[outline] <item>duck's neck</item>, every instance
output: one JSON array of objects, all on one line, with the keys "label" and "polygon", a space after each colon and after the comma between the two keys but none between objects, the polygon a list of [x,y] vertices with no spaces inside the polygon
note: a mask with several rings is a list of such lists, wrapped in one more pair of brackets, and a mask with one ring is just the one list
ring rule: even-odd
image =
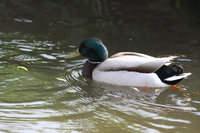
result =
[{"label": "duck's neck", "polygon": [[84,76],[92,79],[92,73],[94,69],[100,62],[92,62],[88,60],[87,60],[84,65],[82,71],[82,75]]}]

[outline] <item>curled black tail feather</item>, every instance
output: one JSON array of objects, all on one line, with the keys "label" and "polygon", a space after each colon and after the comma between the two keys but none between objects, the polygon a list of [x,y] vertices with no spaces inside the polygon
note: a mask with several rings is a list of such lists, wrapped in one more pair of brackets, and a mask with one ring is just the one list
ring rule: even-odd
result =
[{"label": "curled black tail feather", "polygon": [[168,66],[164,65],[161,67],[156,71],[154,72],[157,74],[161,81],[165,83],[170,85],[174,85],[181,81],[183,79],[180,79],[172,81],[165,81],[164,79],[174,76],[178,75],[182,73],[183,73],[183,67],[180,65],[176,65]]},{"label": "curled black tail feather", "polygon": [[183,73],[183,67],[180,65],[176,65],[176,64],[172,66],[173,69],[177,69],[176,70],[177,75]]}]

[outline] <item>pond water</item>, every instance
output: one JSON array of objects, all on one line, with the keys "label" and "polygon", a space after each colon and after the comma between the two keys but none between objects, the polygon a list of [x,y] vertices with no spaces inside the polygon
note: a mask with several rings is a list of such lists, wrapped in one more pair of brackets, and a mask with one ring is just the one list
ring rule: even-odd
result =
[{"label": "pond water", "polygon": [[[33,133],[41,132],[68,133],[91,133],[95,132],[100,133],[136,133],[154,133],[169,132],[182,133],[199,132],[200,110],[200,58],[199,29],[191,27],[183,17],[171,11],[147,10],[140,8],[132,14],[132,10],[128,10],[116,12],[115,8],[120,7],[130,7],[128,3],[123,4],[119,2],[121,6],[108,2],[113,9],[102,11],[92,9],[93,15],[89,14],[87,10],[83,10],[83,16],[80,18],[80,11],[71,4],[69,11],[75,11],[75,14],[67,13],[72,21],[51,21],[51,13],[49,19],[41,20],[37,17],[33,18],[25,18],[29,20],[8,16],[5,18],[1,18],[0,27],[0,116],[0,132],[4,133],[11,132],[20,133],[24,132]],[[100,37],[109,50],[109,56],[117,52],[128,51],[140,52],[154,56],[165,55],[179,55],[175,62],[183,66],[185,72],[190,72],[193,74],[178,84],[181,89],[162,88],[134,89],[134,87],[123,87],[98,83],[86,78],[81,75],[81,70],[86,59],[83,57],[67,60],[62,59],[65,55],[77,49],[81,41],[88,37]],[[92,7],[92,4],[87,1],[84,7]],[[111,18],[108,13],[112,13]]]}]

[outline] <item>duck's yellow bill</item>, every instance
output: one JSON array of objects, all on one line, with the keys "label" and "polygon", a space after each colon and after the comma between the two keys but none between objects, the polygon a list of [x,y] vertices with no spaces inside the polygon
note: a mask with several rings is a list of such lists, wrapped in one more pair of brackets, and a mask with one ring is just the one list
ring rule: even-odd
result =
[{"label": "duck's yellow bill", "polygon": [[64,59],[68,59],[76,57],[81,55],[79,51],[79,49],[78,49],[73,52],[65,56]]}]

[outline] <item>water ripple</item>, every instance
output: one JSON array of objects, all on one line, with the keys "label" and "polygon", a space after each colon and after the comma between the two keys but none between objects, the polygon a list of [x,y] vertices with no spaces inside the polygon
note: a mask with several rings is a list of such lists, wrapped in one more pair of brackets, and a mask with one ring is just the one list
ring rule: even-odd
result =
[{"label": "water ripple", "polygon": [[[13,39],[13,41],[7,42],[2,42],[2,46],[0,50],[2,60],[0,68],[2,69],[0,85],[1,89],[0,113],[1,130],[7,131],[11,126],[15,131],[24,132],[28,132],[32,129],[39,132],[40,130],[49,132],[58,131],[57,129],[66,129],[73,132],[77,132],[81,131],[86,132],[110,132],[112,126],[112,131],[119,132],[150,132],[154,133],[180,131],[184,131],[186,127],[196,123],[195,117],[200,115],[198,104],[200,103],[198,98],[192,99],[191,95],[185,95],[179,91],[166,88],[160,88],[156,89],[152,88],[146,89],[140,89],[140,91],[130,87],[124,87],[104,84],[93,81],[90,79],[83,77],[81,73],[83,65],[86,60],[82,58],[71,60],[63,60],[63,55],[59,54],[60,48],[48,41],[34,41],[27,44],[27,40],[23,39]],[[26,67],[28,71],[20,70],[15,69],[20,65]],[[177,61],[189,61],[191,60],[184,60],[186,59]]]}]

